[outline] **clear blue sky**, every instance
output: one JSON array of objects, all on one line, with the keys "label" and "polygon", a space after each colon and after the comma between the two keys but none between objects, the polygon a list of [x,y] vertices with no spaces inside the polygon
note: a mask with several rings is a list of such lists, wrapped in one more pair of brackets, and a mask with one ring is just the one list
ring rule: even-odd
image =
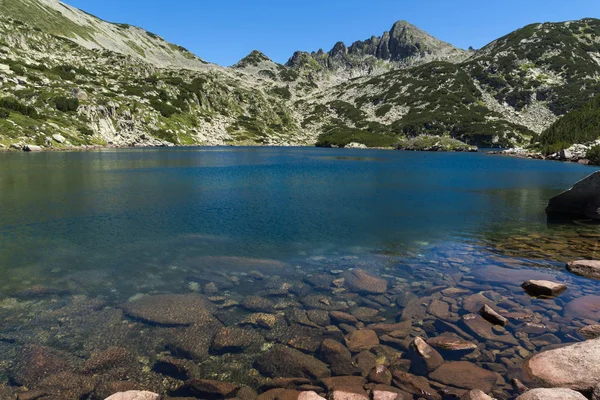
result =
[{"label": "clear blue sky", "polygon": [[254,49],[258,49],[277,62],[284,63],[296,50],[315,51],[322,48],[328,52],[338,40],[348,44],[374,35],[379,36],[397,20],[406,20],[435,36],[456,46],[480,48],[489,42],[529,23],[578,19],[586,17],[600,18],[600,0],[500,0],[496,1],[478,0],[65,0],[69,4],[112,22],[120,22],[140,26],[190,50],[205,60],[227,66],[235,63]]}]

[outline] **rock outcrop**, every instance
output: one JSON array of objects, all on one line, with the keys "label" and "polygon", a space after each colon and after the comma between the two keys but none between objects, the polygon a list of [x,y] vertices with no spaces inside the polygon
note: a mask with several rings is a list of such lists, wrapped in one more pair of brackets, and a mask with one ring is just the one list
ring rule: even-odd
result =
[{"label": "rock outcrop", "polygon": [[577,183],[570,189],[552,198],[549,202],[546,211],[549,217],[582,217],[600,220],[600,172],[595,172]]}]

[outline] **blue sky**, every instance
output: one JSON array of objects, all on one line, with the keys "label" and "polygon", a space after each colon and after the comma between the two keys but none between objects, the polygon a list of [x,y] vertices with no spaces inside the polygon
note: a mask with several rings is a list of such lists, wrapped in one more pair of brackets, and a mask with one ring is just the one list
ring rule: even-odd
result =
[{"label": "blue sky", "polygon": [[600,0],[507,0],[491,1],[469,0],[231,0],[67,0],[65,2],[112,22],[120,22],[140,26],[190,50],[205,60],[227,66],[235,63],[254,49],[258,49],[277,62],[283,63],[297,50],[315,51],[322,48],[328,52],[338,40],[348,44],[374,35],[379,36],[398,20],[406,20],[435,36],[456,46],[464,48],[471,46],[479,48],[491,41],[525,25],[535,22],[560,21],[591,17],[600,18]]}]

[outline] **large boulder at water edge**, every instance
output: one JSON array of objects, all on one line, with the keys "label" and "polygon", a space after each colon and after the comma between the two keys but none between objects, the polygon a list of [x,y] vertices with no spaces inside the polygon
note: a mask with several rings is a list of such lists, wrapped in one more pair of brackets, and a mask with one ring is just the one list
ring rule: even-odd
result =
[{"label": "large boulder at water edge", "polygon": [[568,389],[545,389],[541,388],[539,389],[534,389],[527,392],[518,397],[517,400],[587,400],[581,393]]},{"label": "large boulder at water edge", "polygon": [[570,189],[556,196],[550,200],[546,210],[549,217],[564,216],[593,218],[594,219],[600,220],[600,170],[590,175],[584,179],[578,182]]},{"label": "large boulder at water edge", "polygon": [[595,339],[556,349],[542,352],[534,356],[526,362],[525,367],[526,371],[542,385],[554,388],[566,388],[579,391],[591,392],[600,382],[600,339]]},{"label": "large boulder at water edge", "polygon": [[116,393],[104,400],[158,400],[161,398],[158,394],[146,391],[128,391],[126,392],[122,392]]}]

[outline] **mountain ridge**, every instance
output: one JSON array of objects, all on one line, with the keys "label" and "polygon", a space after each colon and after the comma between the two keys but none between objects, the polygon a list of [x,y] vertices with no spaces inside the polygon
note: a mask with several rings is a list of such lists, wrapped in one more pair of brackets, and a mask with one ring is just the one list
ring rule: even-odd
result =
[{"label": "mountain ridge", "polygon": [[[328,52],[295,52],[286,65],[278,64],[256,49],[229,69],[209,63],[141,28],[109,23],[54,0],[0,0],[0,145],[23,147],[27,142],[58,149],[74,145],[259,144],[263,145],[394,146],[421,135],[458,139],[480,146],[512,147],[529,144],[558,118],[581,105],[600,89],[600,21],[596,19],[529,25],[496,40],[476,52],[458,49],[401,20],[389,32],[347,45],[339,42]],[[63,136],[64,141],[53,140],[55,135]]]}]

